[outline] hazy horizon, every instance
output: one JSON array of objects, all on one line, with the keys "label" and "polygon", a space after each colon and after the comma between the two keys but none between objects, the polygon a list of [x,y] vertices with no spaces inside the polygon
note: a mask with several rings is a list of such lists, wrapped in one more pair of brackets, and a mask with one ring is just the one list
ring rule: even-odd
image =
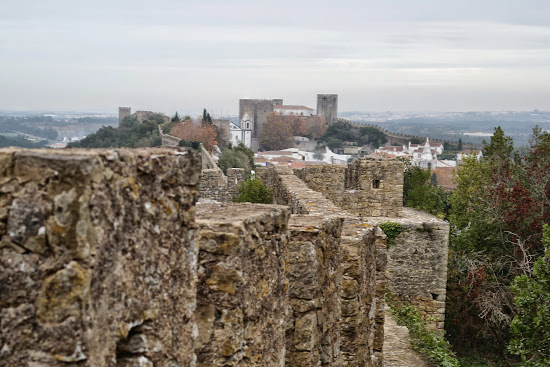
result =
[{"label": "hazy horizon", "polygon": [[118,106],[131,106],[133,110],[150,110],[168,113],[196,113],[204,107],[215,114],[237,115],[239,98],[283,98],[286,104],[302,104],[316,109],[316,93],[335,93],[339,95],[339,111],[391,111],[397,113],[550,110],[550,26],[547,20],[550,3],[542,0],[520,1],[466,1],[447,3],[435,0],[405,1],[305,1],[298,3],[285,0],[267,4],[256,1],[156,1],[99,1],[88,3],[60,0],[42,1],[31,0],[0,3],[0,67],[0,110],[51,111],[84,111],[116,114]]}]

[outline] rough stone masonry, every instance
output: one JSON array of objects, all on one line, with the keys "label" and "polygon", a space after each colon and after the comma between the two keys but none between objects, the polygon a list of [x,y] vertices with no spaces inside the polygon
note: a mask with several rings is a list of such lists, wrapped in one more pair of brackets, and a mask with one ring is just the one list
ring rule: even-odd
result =
[{"label": "rough stone masonry", "polygon": [[198,159],[194,154],[165,149],[119,150],[40,150],[0,149],[0,365],[5,366],[186,366],[194,363],[193,342],[195,337],[193,316],[196,299],[197,248],[194,239],[195,227],[193,206],[197,198]]},{"label": "rough stone masonry", "polygon": [[[163,148],[134,150],[46,150],[0,149],[0,364],[8,366],[305,366],[382,366],[384,295],[388,263],[389,287],[410,300],[425,300],[426,311],[440,316],[444,294],[442,272],[433,272],[428,265],[446,260],[445,228],[434,219],[408,215],[406,209],[400,223],[411,230],[403,232],[387,258],[384,234],[374,224],[395,218],[359,218],[354,210],[340,207],[309,187],[290,169],[259,170],[260,177],[274,187],[275,201],[285,206],[249,204],[196,204],[199,182],[199,159],[192,151]],[[423,260],[421,269],[412,266],[417,259]]]}]

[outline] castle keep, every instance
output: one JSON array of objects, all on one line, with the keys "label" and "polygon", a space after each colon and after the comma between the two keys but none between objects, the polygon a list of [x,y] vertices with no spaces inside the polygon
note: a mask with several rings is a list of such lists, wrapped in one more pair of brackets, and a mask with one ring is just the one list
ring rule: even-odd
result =
[{"label": "castle keep", "polygon": [[338,95],[334,94],[317,94],[317,112],[318,116],[324,117],[326,121],[329,125],[336,121],[337,117],[338,105]]},{"label": "castle keep", "polygon": [[[301,116],[312,116],[312,109],[304,106],[287,106],[283,105],[283,99],[239,99],[239,121],[242,121],[246,114],[251,122],[252,141],[251,148],[254,152],[258,152],[260,135],[265,124],[267,124],[267,118],[269,114],[274,112],[285,115],[293,114]],[[329,125],[337,120],[338,104],[338,94],[317,94],[317,115],[323,117]]]},{"label": "castle keep", "polygon": [[[361,160],[341,169],[328,166],[292,170],[285,166],[258,170],[260,178],[273,189],[275,205],[227,203],[242,172],[236,171],[218,181],[218,187],[200,187],[201,195],[216,194],[218,202],[198,202],[200,166],[196,153],[173,148],[51,151],[50,150],[0,149],[0,338],[2,362],[7,365],[62,366],[327,366],[383,366],[384,339],[384,294],[387,288],[401,298],[417,304],[426,316],[434,316],[433,328],[442,328],[444,312],[448,224],[436,218],[402,206],[402,164],[394,160]],[[389,249],[379,224],[389,221],[400,223],[403,230]]]}]

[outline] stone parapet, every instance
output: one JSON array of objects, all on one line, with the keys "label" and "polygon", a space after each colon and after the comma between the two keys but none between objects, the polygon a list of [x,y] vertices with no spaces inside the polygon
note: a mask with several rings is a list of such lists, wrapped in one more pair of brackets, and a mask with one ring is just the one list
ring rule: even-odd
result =
[{"label": "stone parapet", "polygon": [[286,365],[295,367],[318,366],[341,366],[340,346],[341,292],[342,270],[340,239],[343,222],[342,218],[327,218],[323,216],[301,215],[293,215],[289,223],[290,237],[287,260],[289,287],[288,291],[290,307],[287,313],[286,332]]},{"label": "stone parapet", "polygon": [[273,200],[276,204],[289,206],[292,214],[332,215],[343,216],[344,211],[337,207],[320,192],[311,189],[306,186],[302,180],[295,176],[293,170],[286,166],[277,166],[275,167],[259,167],[256,172],[257,176],[261,179],[264,184],[272,188],[273,192]]},{"label": "stone parapet", "polygon": [[285,311],[288,307],[288,288],[285,270],[286,254],[289,236],[287,224],[289,217],[288,209],[282,206],[251,204],[208,204],[198,203],[196,212],[199,229],[198,241],[199,247],[197,305],[195,316],[198,327],[198,338],[195,344],[195,352],[197,356],[197,366],[283,366],[285,357]]},{"label": "stone parapet", "polygon": [[[312,275],[320,269],[326,268],[327,261],[331,261],[328,274],[337,274],[321,291],[335,287],[338,291],[338,301],[326,301],[333,313],[340,313],[338,325],[333,326],[333,318],[320,317],[304,311],[303,320],[295,315],[299,305],[307,310],[319,309],[315,302],[307,303],[309,308],[305,307],[302,300],[293,310],[290,326],[308,329],[299,335],[307,335],[308,342],[317,341],[317,347],[306,350],[296,349],[296,331],[291,328],[287,333],[287,353],[292,362],[287,365],[307,366],[322,363],[337,366],[372,366],[381,367],[383,363],[382,351],[383,347],[384,302],[386,262],[385,235],[380,230],[339,208],[321,193],[307,186],[289,167],[260,168],[257,173],[264,183],[273,189],[275,203],[283,205],[288,205],[292,213],[299,214],[291,216],[290,227],[291,233],[289,255],[289,264],[296,260],[307,277],[289,277],[289,287],[301,287],[304,282],[311,285],[307,279],[313,279],[318,282],[324,278]],[[342,220],[341,235],[330,241],[335,234],[328,235],[323,221]],[[319,339],[324,333],[310,326],[316,320],[322,329],[331,328],[337,332],[327,335],[324,344]],[[331,167],[323,172],[326,175],[342,173],[342,169]],[[337,240],[338,246],[332,245],[333,250],[329,251],[324,247]],[[339,183],[330,181],[335,188]],[[291,247],[296,243],[301,245],[295,248]],[[324,257],[319,257],[319,249]]]},{"label": "stone parapet", "polygon": [[220,202],[231,202],[234,197],[238,197],[239,193],[238,189],[239,185],[243,183],[245,179],[245,171],[241,168],[229,168],[227,171],[227,177],[218,167],[213,169],[202,169],[200,177],[200,184],[199,188],[200,192],[200,197]]},{"label": "stone parapet", "polygon": [[309,188],[321,193],[335,205],[351,214],[363,217],[369,216],[400,217],[403,205],[403,163],[395,159],[375,158],[369,158],[357,159],[346,167],[332,165],[326,166],[311,166],[293,171],[295,175],[305,182]]},{"label": "stone parapet", "polygon": [[342,312],[341,327],[342,339],[341,346],[343,366],[382,366],[383,359],[382,355],[384,331],[384,308],[386,251],[385,246],[385,236],[380,229],[358,219],[347,217],[344,223],[341,241],[343,274],[341,298]]},{"label": "stone parapet", "polygon": [[433,329],[443,329],[445,316],[446,285],[447,275],[449,229],[448,223],[434,216],[409,208],[403,208],[403,216],[399,218],[367,217],[368,223],[376,225],[386,222],[392,222],[399,223],[404,230],[395,238],[395,244],[390,245],[388,251],[388,264],[387,269],[389,290],[400,299],[417,306]]},{"label": "stone parapet", "polygon": [[194,223],[193,207],[198,195],[197,189],[199,160],[194,153],[169,149],[65,150],[61,151],[45,150],[1,149],[0,154],[0,341],[2,348],[2,366],[109,366],[190,365],[193,361],[193,317],[196,294],[196,268],[197,250],[194,239]]}]

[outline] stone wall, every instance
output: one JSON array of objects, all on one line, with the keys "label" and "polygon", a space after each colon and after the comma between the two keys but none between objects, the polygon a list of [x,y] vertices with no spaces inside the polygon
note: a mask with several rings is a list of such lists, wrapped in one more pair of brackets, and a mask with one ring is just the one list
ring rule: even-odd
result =
[{"label": "stone wall", "polygon": [[276,204],[289,206],[292,214],[334,215],[344,215],[342,210],[338,208],[329,200],[324,197],[322,193],[313,190],[306,186],[294,173],[292,169],[287,166],[277,166],[273,167],[258,167],[255,174],[268,186],[273,189],[273,202]]},{"label": "stone wall", "polygon": [[[257,169],[257,174],[265,184],[273,188],[274,200],[277,204],[288,205],[293,215],[289,224],[291,235],[289,248],[296,251],[295,256],[289,249],[289,262],[298,261],[299,277],[289,276],[289,286],[302,287],[305,283],[312,291],[300,293],[312,298],[308,303],[302,300],[297,304],[290,304],[294,307],[287,335],[287,352],[293,366],[327,365],[356,366],[383,366],[382,352],[383,346],[384,304],[386,261],[385,236],[381,230],[337,207],[319,192],[311,189],[287,167],[275,167]],[[327,318],[321,309],[315,318],[311,312],[315,307],[320,296],[311,296],[317,292],[332,294],[328,289],[334,289],[338,296],[325,301],[332,314]],[[325,221],[343,220],[340,237],[333,231],[334,224],[327,225]],[[301,341],[305,340],[311,345],[316,343],[317,347],[306,349],[301,343],[297,349],[293,335]],[[315,275],[319,269],[327,269],[323,272],[334,276],[328,279]],[[316,319],[320,328],[311,326]],[[335,327],[333,316],[340,319]],[[329,335],[323,330],[335,330]],[[296,328],[305,330],[296,333]],[[327,284],[317,289],[320,284]],[[299,246],[291,247],[297,242]]]},{"label": "stone wall", "polygon": [[342,268],[340,242],[343,219],[308,215],[293,215],[289,223],[290,237],[287,260],[289,288],[288,293],[290,305],[286,322],[286,365],[295,367],[322,366],[341,366],[340,344],[341,292]]},{"label": "stone wall", "polygon": [[[352,200],[349,205],[343,206],[362,216],[375,216],[400,217],[403,205],[403,196],[404,164],[396,159],[378,158],[364,158],[356,160],[348,165],[346,172],[346,176],[345,185],[348,190],[355,190],[360,192],[361,199],[357,201]],[[348,192],[352,197],[354,192]]]},{"label": "stone wall", "polygon": [[433,216],[410,208],[403,208],[403,218],[368,218],[368,222],[374,225],[386,222],[400,223],[404,230],[395,240],[395,244],[390,244],[388,251],[388,286],[391,292],[402,300],[416,305],[430,323],[432,328],[442,330],[444,326],[448,253],[449,227],[448,223]]},{"label": "stone wall", "polygon": [[200,227],[198,241],[199,245],[197,307],[195,314],[199,333],[195,346],[198,366],[283,366],[285,355],[285,311],[288,307],[287,284],[285,270],[285,262],[288,243],[288,209],[282,206],[226,203],[220,204],[199,204],[197,206],[197,223]]},{"label": "stone wall", "polygon": [[175,147],[179,146],[180,139],[176,137],[169,135],[164,134],[162,131],[161,127],[159,125],[159,135],[161,139],[161,142],[162,146],[171,146]]},{"label": "stone wall", "polygon": [[341,299],[342,314],[341,325],[342,340],[341,345],[343,366],[381,366],[383,362],[384,318],[386,279],[386,266],[387,260],[385,235],[380,229],[372,226],[358,219],[346,218],[341,241],[343,272]]},{"label": "stone wall", "polygon": [[356,159],[346,167],[333,165],[325,166],[309,166],[305,168],[295,170],[295,174],[307,184],[309,188],[322,193],[337,206],[355,215],[363,217],[372,216],[399,217],[402,211],[403,189],[403,163],[395,159],[373,158]]},{"label": "stone wall", "polygon": [[227,171],[227,176],[218,168],[213,169],[203,169],[200,176],[200,197],[221,202],[231,202],[233,198],[239,196],[238,187],[245,179],[245,173],[244,169],[238,168],[229,168]]},{"label": "stone wall", "polygon": [[0,336],[2,366],[115,366],[190,365],[193,360],[193,314],[196,295],[196,267],[197,251],[194,239],[194,217],[192,208],[197,197],[198,159],[195,154],[165,149],[119,150],[42,150],[0,149]]},{"label": "stone wall", "polygon": [[[398,297],[417,306],[430,322],[433,328],[443,329],[444,324],[448,252],[449,223],[428,214],[402,207],[403,183],[403,164],[395,159],[368,158],[356,160],[346,167],[328,166],[314,166],[294,170],[295,175],[305,182],[310,189],[321,192],[339,208],[345,209],[348,214],[360,216],[370,224],[375,225],[386,222],[401,223],[406,230],[397,239],[397,244],[389,249],[388,262],[388,287]],[[373,180],[378,180],[377,189],[373,188]],[[291,187],[300,187],[294,181]],[[378,285],[384,280],[379,278]],[[330,206],[330,211],[334,212],[334,208]]]},{"label": "stone wall", "polygon": [[[260,168],[257,175],[274,190],[275,205],[211,203],[194,206],[197,196],[199,158],[194,152],[169,148],[133,150],[43,150],[1,149],[0,154],[0,354],[5,365],[60,366],[72,363],[81,366],[190,366],[382,366],[384,303],[387,269],[390,289],[401,298],[419,306],[426,316],[435,317],[434,328],[443,326],[447,256],[448,224],[434,217],[405,208],[402,217],[360,217],[335,205],[320,192],[312,190],[288,167]],[[221,178],[215,188],[236,186],[245,173],[238,169],[229,171],[225,183],[219,175],[203,170],[201,187]],[[325,176],[346,176],[346,184],[362,190],[362,166],[354,170],[333,168],[324,171]],[[388,221],[399,222],[405,230],[386,253],[386,237],[376,225]],[[331,190],[341,190],[341,183],[330,181]]]}]

